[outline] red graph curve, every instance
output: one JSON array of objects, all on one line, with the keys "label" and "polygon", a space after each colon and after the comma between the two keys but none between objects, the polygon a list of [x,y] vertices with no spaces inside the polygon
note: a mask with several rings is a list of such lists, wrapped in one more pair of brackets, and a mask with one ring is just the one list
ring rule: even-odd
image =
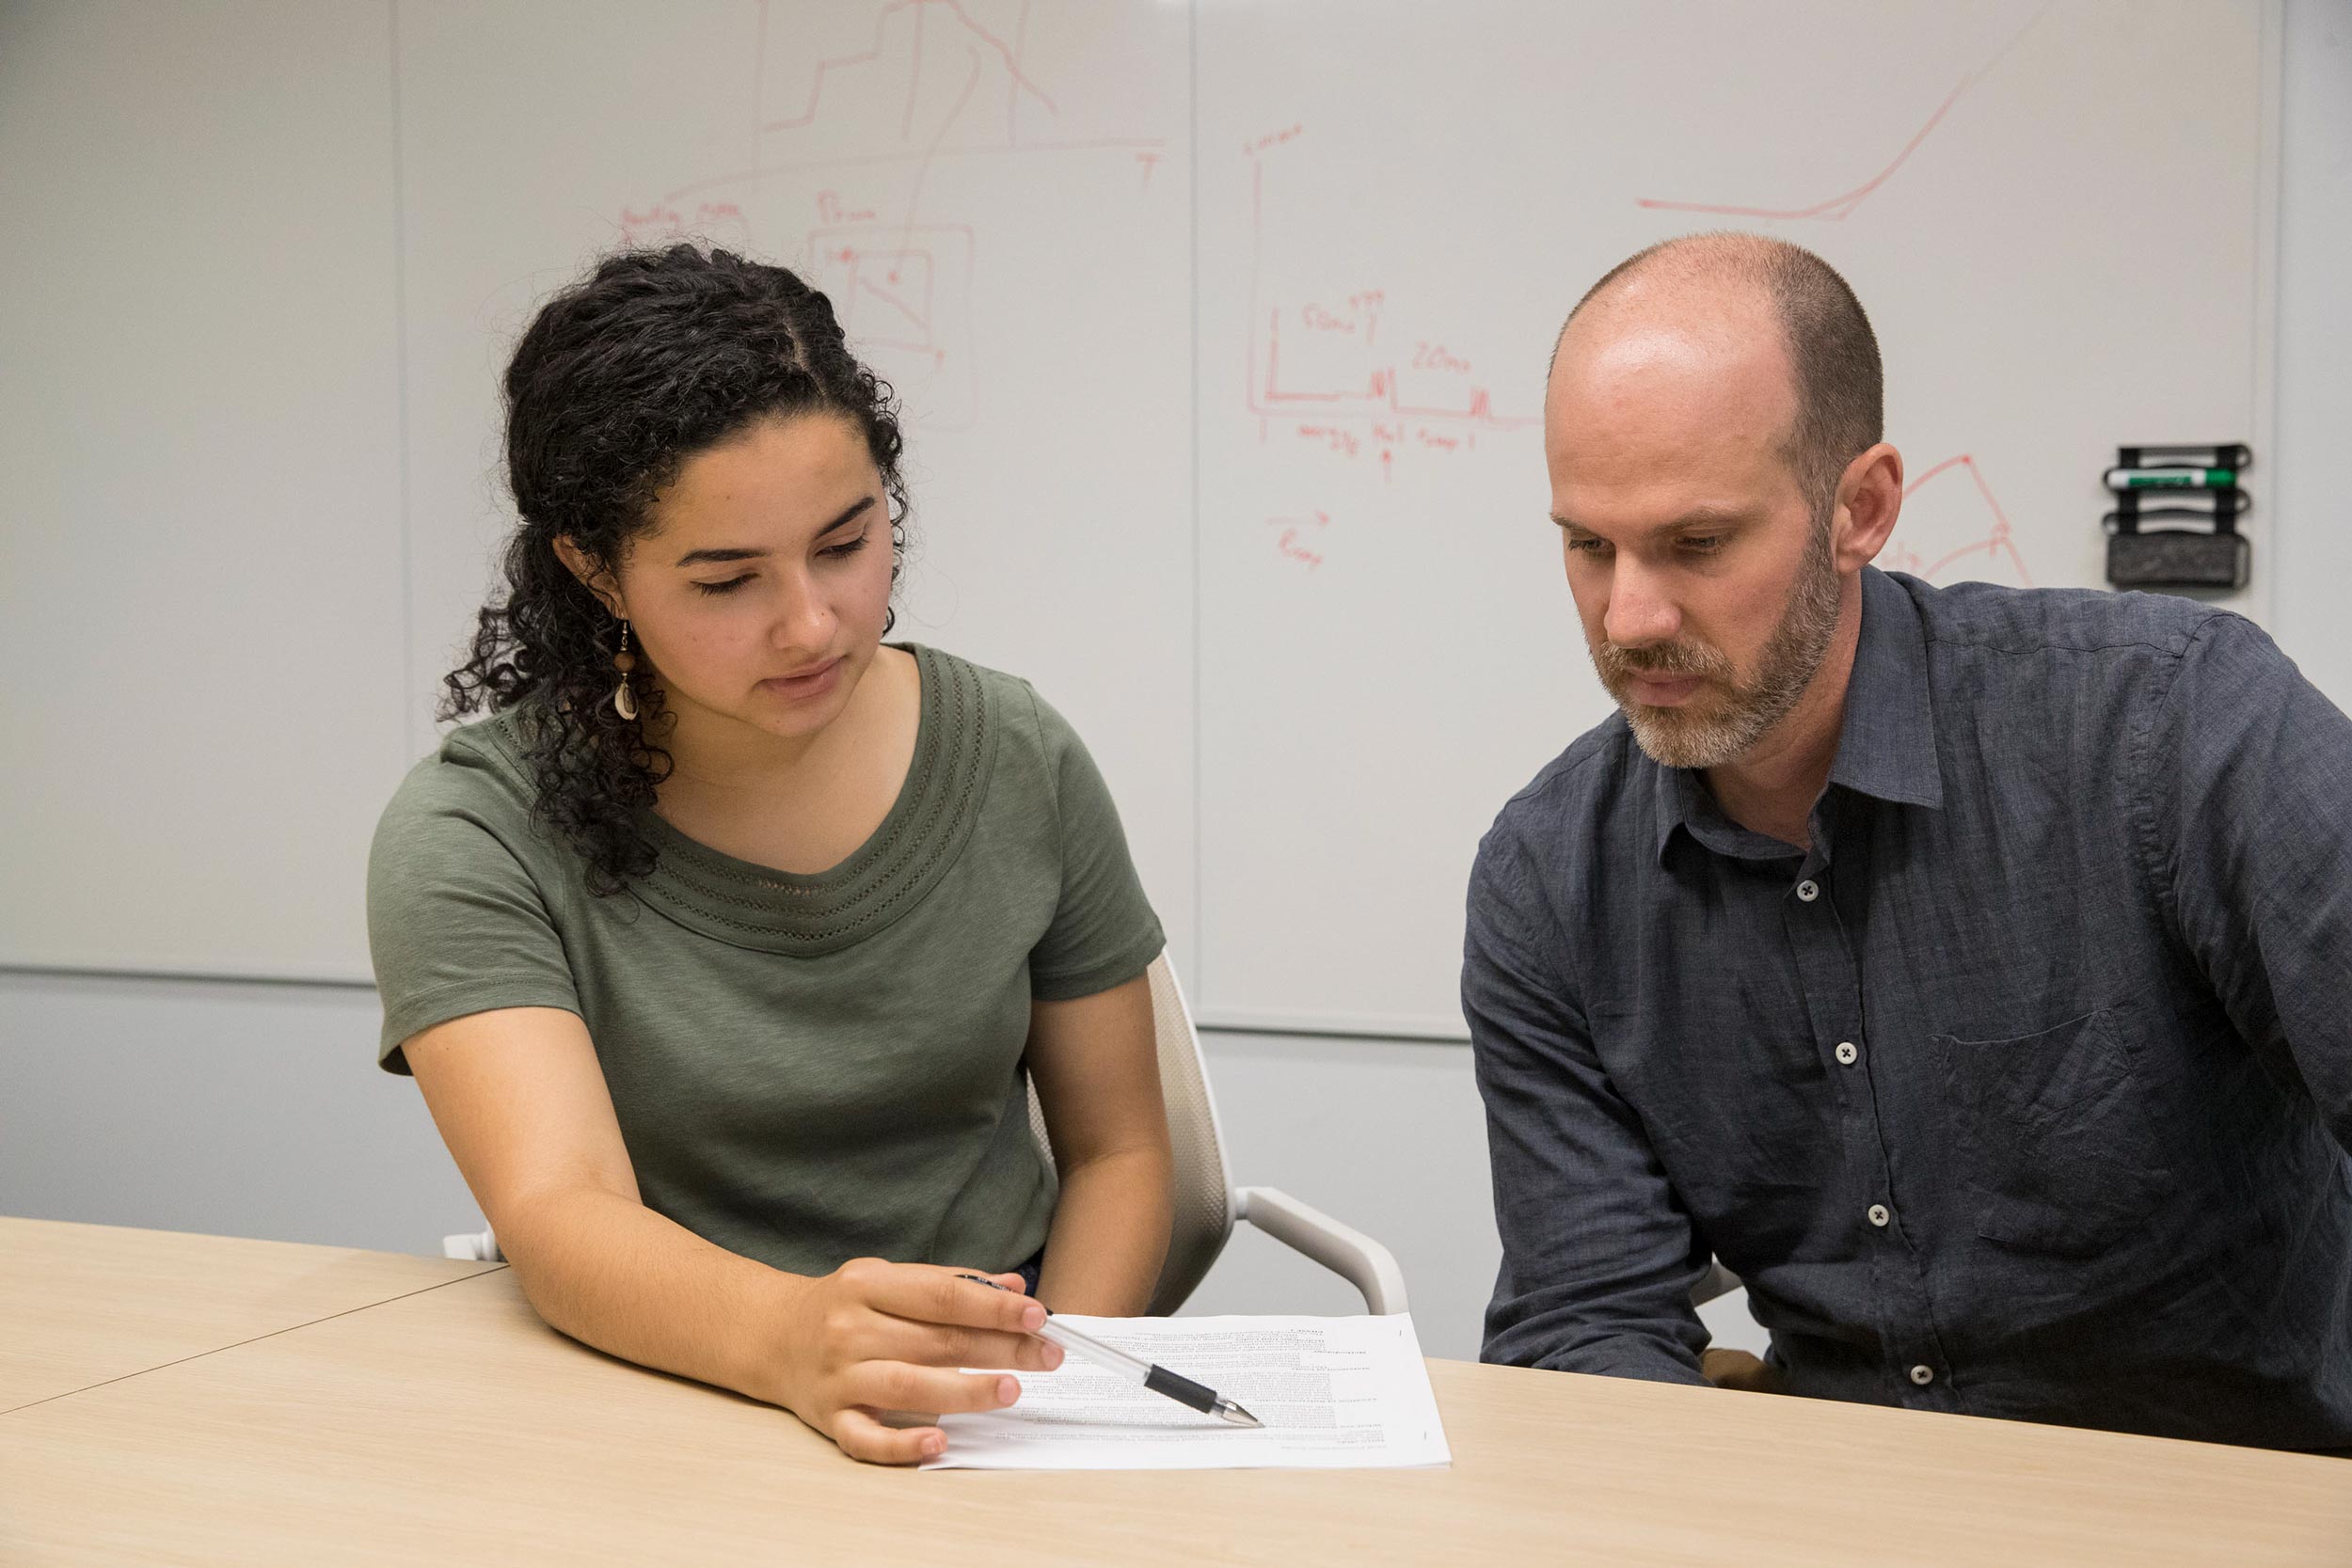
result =
[{"label": "red graph curve", "polygon": [[1843,220],[1867,198],[1882,186],[1909,160],[1967,90],[1991,71],[2041,19],[2038,13],[1986,63],[1963,77],[1891,161],[1869,179],[1851,189],[1804,208],[1772,208],[1640,198],[1636,203],[1645,209],[1753,218]]}]

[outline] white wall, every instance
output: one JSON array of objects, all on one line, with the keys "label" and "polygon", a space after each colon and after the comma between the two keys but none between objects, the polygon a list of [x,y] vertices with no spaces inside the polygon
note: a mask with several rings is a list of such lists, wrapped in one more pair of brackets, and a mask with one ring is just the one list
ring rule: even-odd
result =
[{"label": "white wall", "polygon": [[[482,1221],[411,1084],[373,1066],[377,999],[366,989],[0,973],[0,1213],[425,1252]],[[1384,1240],[1404,1265],[1423,1345],[1430,1354],[1475,1359],[1482,1314],[1500,1256],[1489,1204],[1481,1107],[1463,1046],[1211,1034],[1206,1045],[1236,1181],[1281,1188]],[[1361,1301],[1337,1278],[1244,1227],[1188,1309],[1200,1312],[1354,1312]]]},{"label": "white wall", "polygon": [[[0,1212],[423,1251],[477,1217],[411,1086],[374,1069],[375,999],[368,990],[0,974]],[[1498,1252],[1486,1188],[1483,1130],[1467,1052],[1455,1046],[1239,1035],[1212,1035],[1209,1054],[1239,1180],[1283,1187],[1386,1239],[1404,1263],[1424,1344],[1435,1354],[1471,1356]],[[2278,454],[2260,454],[2277,523],[2276,550],[2254,569],[2274,575],[2280,640],[2339,705],[2352,705],[2352,635],[2340,598],[2352,575],[2352,507],[2340,473],[2352,420],[2352,0],[2286,0]],[[1346,1311],[1349,1292],[1256,1237],[1242,1235],[1195,1301],[1200,1310]]]},{"label": "white wall", "polygon": [[413,1085],[376,1069],[372,1047],[380,1017],[373,990],[363,989],[0,973],[0,1213],[421,1252],[437,1251],[439,1235],[481,1223]]}]

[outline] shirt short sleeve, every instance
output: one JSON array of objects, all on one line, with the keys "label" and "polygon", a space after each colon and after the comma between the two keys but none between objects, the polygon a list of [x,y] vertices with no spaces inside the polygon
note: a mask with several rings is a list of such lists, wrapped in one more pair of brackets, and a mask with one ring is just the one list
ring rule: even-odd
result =
[{"label": "shirt short sleeve", "polygon": [[508,841],[516,831],[529,831],[526,808],[491,798],[485,771],[452,761],[447,752],[413,770],[381,817],[368,861],[367,911],[371,953],[384,1014],[378,1062],[387,1071],[407,1073],[402,1044],[425,1029],[460,1016],[509,1006],[547,1006],[581,1011],[564,949],[541,890]]},{"label": "shirt short sleeve", "polygon": [[1061,858],[1060,900],[1049,927],[1031,951],[1031,993],[1041,1000],[1064,1000],[1098,993],[1139,975],[1167,945],[1164,931],[1141,886],[1109,788],[1077,734],[1058,712],[1032,692],[1047,776],[1052,780]]}]

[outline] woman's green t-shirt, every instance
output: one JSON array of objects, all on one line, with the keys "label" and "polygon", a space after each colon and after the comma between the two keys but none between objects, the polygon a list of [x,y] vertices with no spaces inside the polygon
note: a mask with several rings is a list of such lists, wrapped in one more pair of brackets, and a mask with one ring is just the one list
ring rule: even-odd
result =
[{"label": "woman's green t-shirt", "polygon": [[409,774],[381,818],[369,863],[370,942],[385,1012],[380,1064],[405,1073],[401,1044],[427,1027],[469,1013],[512,1006],[560,1006],[586,1022],[646,1205],[724,1248],[792,1272],[820,1275],[859,1255],[1008,1271],[1042,1245],[1057,1194],[1054,1174],[1029,1132],[1023,1059],[1032,1002],[1091,995],[1140,974],[1164,945],[1104,782],[1073,730],[1023,681],[917,645],[922,698],[914,761],[888,816],[842,865],[812,877],[780,872],[712,851],[646,813],[659,866],[620,895],[592,895],[583,861],[532,816],[533,789],[508,714],[457,728]]}]

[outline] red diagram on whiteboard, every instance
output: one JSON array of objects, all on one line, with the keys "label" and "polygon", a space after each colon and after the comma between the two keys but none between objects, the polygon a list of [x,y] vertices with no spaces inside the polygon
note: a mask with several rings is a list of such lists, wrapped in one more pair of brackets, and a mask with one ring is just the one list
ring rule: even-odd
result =
[{"label": "red diagram on whiteboard", "polygon": [[2004,564],[2012,570],[2018,586],[2033,587],[2030,571],[2017,547],[2010,520],[1981,474],[1973,454],[1963,453],[1934,465],[1904,487],[1906,500],[1941,476],[1964,472],[1972,482],[1988,523],[1985,534],[1930,561],[1910,544],[1909,537],[1891,543],[1883,565],[1932,581],[1951,571],[1955,580],[1978,580],[1977,574],[1989,568],[1996,572]]},{"label": "red diagram on whiteboard", "polygon": [[939,429],[967,428],[976,411],[977,390],[971,338],[971,287],[977,241],[971,227],[959,225],[920,226],[869,225],[811,230],[800,263],[806,281],[828,295],[847,335]]},{"label": "red diagram on whiteboard", "polygon": [[[944,12],[967,48],[991,52],[1000,60],[1013,93],[1027,93],[1050,112],[1056,112],[1053,101],[1021,71],[1018,46],[975,22],[959,0],[894,0],[877,12],[872,47],[862,52],[822,59],[815,65],[805,103],[798,114],[772,119],[765,118],[765,62],[770,0],[759,0],[759,35],[755,93],[762,132],[800,129],[816,123],[827,75],[838,69],[873,63],[883,58],[885,34],[894,16],[912,10],[914,28],[902,135],[912,132],[916,107],[915,88],[920,77],[927,9]],[[1025,30],[1025,5],[1022,24]]]},{"label": "red diagram on whiteboard", "polygon": [[1266,153],[1301,136],[1304,128],[1293,125],[1243,147],[1251,164],[1250,295],[1244,405],[1261,420],[1262,439],[1280,432],[1348,458],[1374,457],[1387,478],[1399,450],[1446,453],[1475,447],[1479,433],[1537,429],[1538,415],[1499,413],[1470,357],[1436,336],[1413,335],[1389,323],[1390,304],[1385,289],[1358,288],[1319,299],[1279,303],[1265,299],[1264,267]]},{"label": "red diagram on whiteboard", "polygon": [[[933,429],[969,428],[979,404],[973,313],[977,242],[969,196],[934,178],[941,167],[1021,166],[1048,156],[1106,175],[1089,197],[1148,193],[1168,137],[1071,135],[1065,120],[1088,110],[1057,102],[1030,62],[1029,0],[989,8],[974,0],[887,0],[844,40],[839,10],[822,10],[809,27],[771,27],[770,0],[756,0],[744,36],[748,110],[739,145],[749,153],[736,169],[681,182],[652,200],[622,208],[617,225],[623,242],[639,245],[693,238],[756,254],[782,256],[829,298],[859,350]],[[822,55],[808,35],[818,27],[851,46]],[[993,9],[1011,24],[999,29],[979,19]]]},{"label": "red diagram on whiteboard", "polygon": [[1799,207],[1772,207],[1712,203],[1642,198],[1637,205],[1647,209],[1749,218],[1842,220],[1897,173],[1929,137],[1962,97],[1998,64],[2041,17],[2037,15],[1983,65],[1963,76],[1893,159],[1867,180],[1847,191],[1809,205]]},{"label": "red diagram on whiteboard", "polygon": [[970,227],[958,225],[909,230],[869,229],[814,230],[806,241],[808,280],[830,295],[844,327],[867,346],[909,351],[945,361],[955,329],[942,313],[950,294],[959,308],[951,320],[964,320],[975,242]]},{"label": "red diagram on whiteboard", "polygon": [[[1137,189],[1146,188],[1169,142],[1166,136],[1075,136],[1024,128],[1024,107],[1058,120],[1062,109],[1025,66],[1029,5],[1024,0],[1010,39],[977,21],[961,0],[892,0],[876,10],[868,46],[806,63],[802,40],[786,40],[774,46],[794,71],[806,71],[805,88],[788,94],[788,114],[770,114],[770,0],[758,0],[753,56],[751,166],[681,184],[664,195],[660,205],[675,208],[710,191],[819,169],[854,170],[864,180],[912,178],[902,220],[913,223],[930,167],[942,158],[990,158],[1080,152],[1112,152],[1132,161]],[[845,135],[872,150],[846,155],[839,151]]]}]

